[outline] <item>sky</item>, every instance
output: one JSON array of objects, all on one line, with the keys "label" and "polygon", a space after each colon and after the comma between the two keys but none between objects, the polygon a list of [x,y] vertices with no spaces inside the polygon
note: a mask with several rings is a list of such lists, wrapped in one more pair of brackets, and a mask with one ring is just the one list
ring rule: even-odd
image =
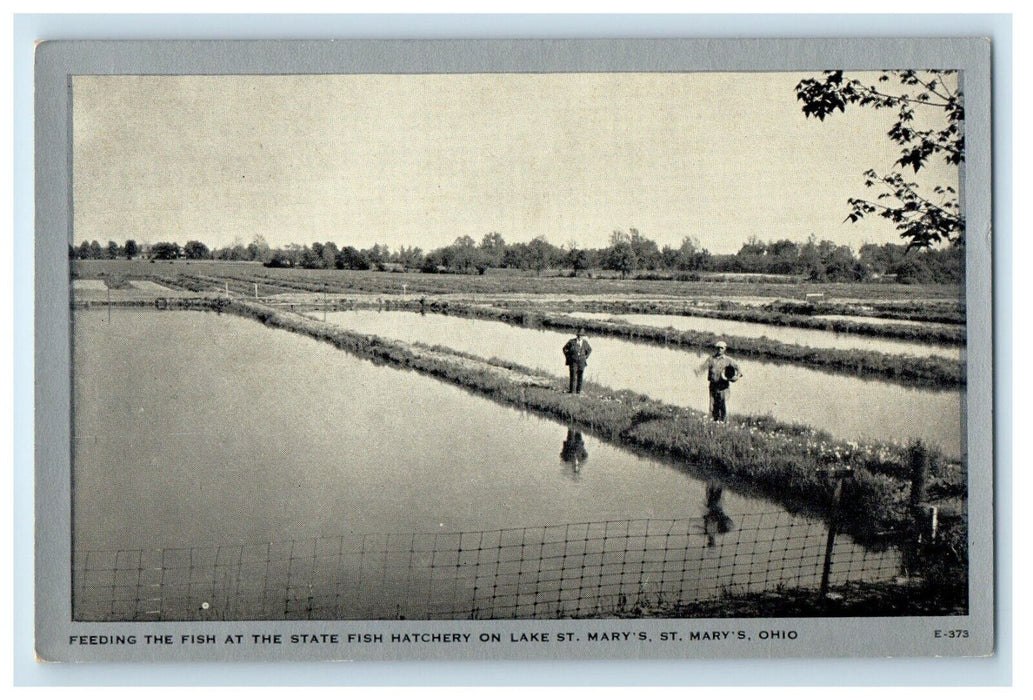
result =
[{"label": "sky", "polygon": [[[73,177],[74,241],[201,241],[214,248],[263,237],[272,247],[328,241],[364,249],[378,243],[434,249],[467,235],[478,241],[493,230],[512,243],[542,235],[558,246],[605,247],[613,230],[634,228],[660,245],[677,246],[690,235],[713,253],[734,253],[747,238],[805,240],[812,235],[856,248],[864,243],[901,242],[892,224],[879,218],[845,224],[849,197],[864,196],[863,170],[888,171],[900,153],[886,135],[896,114],[852,107],[823,121],[804,117],[793,87],[809,73],[606,73],[600,74],[333,75],[329,76],[77,76],[73,78]],[[937,162],[918,180],[957,187],[958,172]]]}]

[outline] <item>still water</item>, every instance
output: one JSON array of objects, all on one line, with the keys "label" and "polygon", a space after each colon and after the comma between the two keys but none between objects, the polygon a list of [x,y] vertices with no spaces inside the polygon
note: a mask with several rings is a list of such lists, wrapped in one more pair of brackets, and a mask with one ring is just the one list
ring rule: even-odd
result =
[{"label": "still water", "polygon": [[[805,423],[845,439],[864,438],[903,441],[918,437],[955,457],[961,454],[961,391],[910,387],[752,359],[738,360],[745,376],[731,388],[730,413],[769,414],[784,421]],[[570,335],[559,332],[517,327],[499,322],[414,312],[357,310],[325,314],[327,321],[366,334],[448,347],[487,358],[494,357],[566,377],[561,348]],[[607,337],[590,337],[593,350],[584,379],[612,388],[632,390],[671,404],[707,411],[709,400],[705,378],[693,373],[707,358],[703,353],[648,345]],[[322,319],[322,312],[310,315]]]},{"label": "still water", "polygon": [[[640,537],[630,521],[679,521],[686,551],[715,575],[706,580],[757,587],[778,585],[765,572],[788,571],[806,586],[814,583],[815,567],[795,559],[788,566],[785,546],[772,547],[772,537],[801,537],[808,562],[820,560],[824,529],[819,521],[790,515],[772,503],[724,489],[720,507],[732,526],[706,539],[698,526],[712,509],[713,486],[680,468],[613,447],[569,426],[502,406],[416,373],[372,365],[317,341],[229,315],[193,312],[116,312],[108,323],[105,312],[74,312],[73,549],[78,552],[75,579],[80,619],[199,619],[394,615],[401,600],[416,599],[414,586],[428,594],[411,616],[471,609],[463,591],[472,596],[487,569],[498,577],[530,560],[509,555],[536,545],[538,574],[549,567],[544,548],[562,541],[537,526],[564,528],[582,545],[581,560]],[[504,599],[497,577],[489,615],[532,615],[517,598]],[[557,593],[551,611],[589,599],[584,587]],[[843,572],[854,570],[860,549],[842,537]],[[342,598],[343,572],[354,577],[359,593]],[[453,599],[446,606],[435,588],[444,580]],[[399,550],[385,534],[407,533]],[[455,537],[454,566],[442,552]],[[307,586],[307,604],[296,604],[298,586]],[[269,603],[272,587],[289,601]],[[668,545],[675,527],[664,525]],[[595,567],[613,566],[600,555]],[[773,550],[784,558],[772,565]]]},{"label": "still water", "polygon": [[764,337],[781,342],[809,347],[854,350],[865,350],[897,355],[936,356],[957,360],[961,359],[960,347],[919,343],[902,340],[836,333],[830,331],[690,316],[653,314],[617,314],[586,312],[572,312],[570,316],[589,319],[608,320],[650,327],[707,332],[723,335],[755,338]]}]

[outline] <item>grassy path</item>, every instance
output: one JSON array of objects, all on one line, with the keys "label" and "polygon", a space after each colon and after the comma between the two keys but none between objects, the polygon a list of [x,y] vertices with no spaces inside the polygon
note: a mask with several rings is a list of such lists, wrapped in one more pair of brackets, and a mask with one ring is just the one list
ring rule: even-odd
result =
[{"label": "grassy path", "polygon": [[[965,386],[965,371],[962,362],[941,357],[928,356],[892,355],[866,350],[850,350],[827,348],[814,348],[762,338],[722,335],[701,331],[682,331],[568,316],[564,314],[526,309],[513,310],[480,304],[431,300],[424,305],[425,311],[502,322],[513,325],[548,328],[572,331],[582,327],[590,334],[616,337],[668,347],[679,347],[706,352],[718,338],[726,340],[738,356],[762,358],[855,375],[875,377],[909,385],[917,385],[935,388],[951,388]],[[408,302],[393,307],[419,310],[419,303]]]},{"label": "grassy path", "polygon": [[[943,314],[937,322],[887,316],[844,314],[846,307],[830,305],[819,314],[815,305],[806,305],[806,311],[786,304],[779,306],[751,307],[725,302],[686,303],[682,302],[573,300],[564,302],[536,305],[532,302],[498,302],[496,306],[526,311],[536,307],[555,312],[593,312],[615,314],[649,314],[679,316],[688,316],[755,323],[780,327],[790,327],[872,337],[951,345],[963,345],[965,341],[965,327],[955,320],[948,323],[942,322]],[[900,324],[872,323],[868,318],[899,320]],[[850,318],[830,319],[816,317],[827,313],[831,315],[841,314]]]},{"label": "grassy path", "polygon": [[[826,473],[832,468],[853,470],[841,500],[841,528],[862,540],[876,540],[879,533],[909,527],[909,455],[907,447],[884,443],[859,444],[834,440],[827,434],[805,426],[782,423],[768,417],[734,417],[726,424],[714,423],[699,411],[667,405],[642,395],[591,385],[577,398],[564,392],[561,380],[519,366],[456,352],[447,348],[429,347],[360,334],[288,311],[275,309],[250,300],[219,300],[219,310],[230,312],[279,328],[320,340],[360,357],[429,375],[500,402],[582,426],[611,443],[644,451],[696,471],[705,470],[798,511],[822,514],[830,507],[833,490]],[[929,498],[964,499],[965,475],[960,465],[932,453],[932,481],[928,486]]]}]

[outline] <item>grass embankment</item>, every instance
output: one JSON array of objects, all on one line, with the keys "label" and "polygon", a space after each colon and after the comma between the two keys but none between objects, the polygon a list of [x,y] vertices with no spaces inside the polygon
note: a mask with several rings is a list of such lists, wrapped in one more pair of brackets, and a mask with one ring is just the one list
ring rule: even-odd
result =
[{"label": "grass embankment", "polygon": [[[784,424],[769,417],[735,417],[726,424],[713,423],[701,412],[667,405],[638,394],[590,385],[586,393],[576,397],[566,394],[560,380],[513,364],[489,361],[438,347],[433,348],[364,335],[297,314],[274,309],[245,299],[220,302],[220,308],[261,322],[330,343],[357,356],[430,375],[503,403],[574,423],[612,442],[638,449],[698,469],[705,464],[707,470],[797,510],[819,513],[829,510],[833,491],[825,472],[831,467],[852,467],[854,477],[846,482],[839,511],[842,529],[863,540],[874,541],[880,532],[910,528],[909,487],[909,459],[907,449],[893,444],[859,444],[833,440],[829,435],[804,426]],[[928,491],[929,497],[964,498],[965,478],[960,466],[935,453],[931,461],[934,481]]]},{"label": "grass embankment", "polygon": [[879,583],[856,582],[830,588],[828,597],[823,599],[816,596],[813,588],[782,588],[755,593],[729,594],[715,599],[689,603],[643,600],[631,602],[606,613],[607,618],[674,618],[689,619],[695,618],[836,617],[883,617],[929,615],[967,615],[967,598],[963,584],[946,594],[939,590],[930,591],[929,582],[924,581],[917,584]]},{"label": "grass embankment", "polygon": [[[888,380],[906,384],[942,388],[960,387],[966,384],[962,362],[934,356],[920,357],[904,355],[890,355],[872,351],[809,347],[784,343],[764,338],[735,337],[699,331],[665,329],[593,319],[584,319],[557,313],[509,309],[476,304],[430,300],[425,306],[426,311],[502,322],[515,325],[573,331],[582,327],[590,334],[611,336],[657,345],[679,347],[707,353],[717,339],[728,341],[732,353],[739,356],[754,357]],[[409,302],[400,306],[412,310],[420,309],[419,302]]]},{"label": "grass embankment", "polygon": [[273,269],[256,264],[219,261],[77,260],[71,262],[72,277],[85,279],[96,278],[103,272],[126,275],[129,279],[155,279],[158,275],[172,281],[181,276],[194,274],[218,278],[232,277],[246,284],[258,283],[291,288],[295,285],[308,287],[308,291],[327,291],[331,293],[363,293],[393,295],[402,293],[431,295],[472,294],[587,295],[624,295],[635,298],[652,297],[690,300],[701,299],[727,299],[739,297],[769,297],[773,299],[803,299],[807,293],[821,293],[832,299],[898,304],[921,308],[928,302],[957,302],[960,295],[957,285],[934,284],[910,285],[879,283],[781,283],[764,280],[729,280],[718,275],[697,281],[626,279],[603,276],[593,270],[593,277],[569,277],[569,271],[549,270],[538,276],[532,271],[490,269],[483,275],[441,274],[340,270]]},{"label": "grass embankment", "polygon": [[[911,325],[867,323],[861,315],[851,319],[825,319],[799,313],[789,313],[775,310],[772,305],[753,307],[727,302],[715,302],[707,306],[701,306],[696,303],[648,301],[573,300],[561,303],[554,302],[542,305],[554,311],[607,313],[618,314],[646,314],[687,316],[756,323],[780,327],[792,327],[872,337],[887,338],[948,345],[962,345],[965,341],[965,327],[960,325],[944,326],[932,326],[915,323]],[[532,304],[517,302],[498,302],[497,306],[512,309],[530,309]]]},{"label": "grass embankment", "polygon": [[213,296],[199,297],[163,297],[148,296],[139,298],[117,299],[109,301],[102,299],[93,300],[87,299],[73,299],[70,306],[74,309],[82,309],[114,307],[119,308],[143,308],[165,310],[209,310],[222,311],[229,302],[226,298],[218,298]]},{"label": "grass embankment", "polygon": [[960,325],[966,323],[964,302],[943,300],[927,301],[920,304],[909,303],[904,300],[892,302],[874,302],[862,303],[831,300],[802,302],[789,300],[779,300],[771,304],[772,310],[789,314],[809,316],[818,315],[837,315],[876,318],[923,323],[939,323]]}]

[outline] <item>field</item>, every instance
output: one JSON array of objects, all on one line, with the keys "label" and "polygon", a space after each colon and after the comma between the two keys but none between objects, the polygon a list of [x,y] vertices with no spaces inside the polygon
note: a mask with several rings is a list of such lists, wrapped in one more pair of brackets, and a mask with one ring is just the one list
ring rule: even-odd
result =
[{"label": "field", "polygon": [[590,277],[570,277],[567,271],[550,271],[538,276],[531,272],[492,270],[483,275],[439,275],[410,272],[389,273],[370,271],[271,269],[257,264],[204,261],[71,261],[72,278],[91,279],[152,279],[185,286],[225,281],[242,292],[250,292],[247,286],[258,282],[261,294],[307,292],[336,294],[411,295],[476,295],[485,297],[526,295],[541,300],[571,297],[628,297],[636,299],[657,299],[767,302],[779,300],[807,301],[810,295],[822,295],[822,300],[839,302],[858,308],[878,304],[943,313],[963,310],[961,289],[954,285],[906,285],[871,283],[774,283],[766,281],[748,282],[740,278],[730,282],[720,275],[699,281],[621,280],[610,272],[589,271]]},{"label": "field", "polygon": [[[611,277],[569,277],[553,275],[513,274],[506,270],[483,275],[443,275],[361,271],[268,269],[253,263],[120,261],[72,261],[72,277],[77,280],[103,280],[115,293],[113,299],[141,297],[140,290],[124,291],[130,280],[149,280],[174,292],[221,293],[287,303],[377,304],[480,317],[527,325],[529,318],[549,327],[568,329],[584,326],[594,332],[629,337],[640,341],[705,348],[717,338],[714,334],[694,332],[673,333],[661,328],[651,330],[568,318],[562,313],[581,310],[678,314],[746,321],[778,327],[801,327],[838,333],[960,345],[964,342],[964,309],[958,288],[950,285],[844,284],[811,284],[727,281],[724,276],[696,282],[615,279]],[[740,353],[792,363],[933,386],[963,386],[965,373],[960,361],[890,356],[864,351],[840,351],[803,347],[765,338],[726,338]],[[850,320],[825,321],[813,317],[822,314],[841,314]],[[906,324],[874,323],[885,318],[908,319]]]},{"label": "field", "polygon": [[[738,489],[775,501],[790,511],[822,517],[835,512],[836,528],[871,547],[885,546],[886,533],[912,532],[933,506],[938,510],[941,540],[958,541],[965,528],[967,477],[963,461],[915,440],[905,445],[873,436],[863,441],[841,439],[813,427],[780,420],[769,415],[732,415],[726,424],[712,423],[706,414],[637,393],[589,382],[583,397],[570,397],[555,377],[501,358],[481,357],[446,346],[430,346],[377,337],[341,328],[313,317],[316,309],[401,309],[497,321],[514,326],[571,330],[584,325],[591,334],[699,352],[717,338],[714,334],[637,328],[618,323],[579,320],[565,314],[575,310],[635,311],[741,319],[778,326],[796,325],[861,337],[878,333],[878,328],[919,342],[964,343],[964,308],[958,287],[884,284],[809,284],[717,278],[690,282],[524,274],[438,275],[410,273],[267,269],[253,264],[207,262],[73,261],[73,281],[103,281],[104,287],[80,284],[72,297],[77,306],[114,305],[196,309],[230,313],[324,342],[366,360],[415,371],[506,405],[580,426],[602,440],[694,470],[701,464]],[[962,361],[800,347],[768,339],[729,338],[743,356],[895,382],[905,387],[936,386],[956,391],[965,384]],[[927,570],[957,574],[967,565],[962,550],[941,547],[924,550]],[[936,590],[910,591],[928,605],[957,609],[964,589],[937,590],[931,575],[926,580]],[[832,313],[858,319],[835,326],[810,324],[812,315]],[[849,474],[849,487],[839,490],[829,474]],[[877,317],[907,320],[906,326],[866,322]],[[950,598],[930,604],[929,596]]]}]

